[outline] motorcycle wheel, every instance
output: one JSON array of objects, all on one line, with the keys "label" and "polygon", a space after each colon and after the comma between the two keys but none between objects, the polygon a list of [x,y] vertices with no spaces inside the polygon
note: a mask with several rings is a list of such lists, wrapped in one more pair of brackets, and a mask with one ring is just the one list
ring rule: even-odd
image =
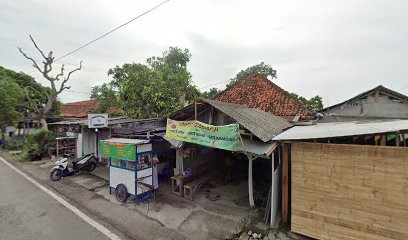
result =
[{"label": "motorcycle wheel", "polygon": [[59,181],[62,177],[62,173],[61,169],[54,169],[51,173],[50,175],[50,179],[53,181]]},{"label": "motorcycle wheel", "polygon": [[119,184],[116,188],[115,192],[116,198],[119,202],[126,202],[127,198],[128,200],[129,195],[127,191],[127,189],[125,185],[121,184]]},{"label": "motorcycle wheel", "polygon": [[96,163],[95,162],[91,162],[86,169],[87,172],[91,172],[95,170],[96,166]]}]

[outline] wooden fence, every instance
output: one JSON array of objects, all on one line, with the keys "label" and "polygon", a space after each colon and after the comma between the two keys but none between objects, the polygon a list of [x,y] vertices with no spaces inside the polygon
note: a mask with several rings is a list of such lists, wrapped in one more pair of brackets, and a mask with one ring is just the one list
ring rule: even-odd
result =
[{"label": "wooden fence", "polygon": [[408,148],[402,147],[391,147],[310,143],[292,142],[291,169],[291,230],[304,235],[320,239],[408,239]]}]

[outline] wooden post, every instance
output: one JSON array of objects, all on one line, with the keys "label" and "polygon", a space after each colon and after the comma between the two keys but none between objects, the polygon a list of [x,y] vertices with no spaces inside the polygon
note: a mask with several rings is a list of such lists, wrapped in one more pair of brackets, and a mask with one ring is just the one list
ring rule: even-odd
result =
[{"label": "wooden post", "polygon": [[59,155],[59,143],[58,145],[59,141],[57,139],[56,144],[56,157],[60,156]]},{"label": "wooden post", "polygon": [[396,146],[400,146],[400,134],[398,133],[396,133],[396,137],[395,140]]},{"label": "wooden post", "polygon": [[386,135],[382,135],[381,137],[380,144],[382,146],[386,146]]},{"label": "wooden post", "polygon": [[195,100],[194,104],[195,116],[195,120],[197,120],[197,103]]},{"label": "wooden post", "polygon": [[247,154],[248,159],[249,163],[248,168],[248,185],[249,201],[251,209],[253,206],[254,208],[254,204],[253,187],[253,159],[254,159],[252,155],[251,154]]},{"label": "wooden post", "polygon": [[282,166],[282,220],[283,224],[288,222],[288,217],[289,197],[289,163],[288,165],[289,157],[289,150],[288,145],[289,144],[285,143],[282,146],[282,155],[283,159]]},{"label": "wooden post", "polygon": [[272,154],[272,159],[271,157],[272,163],[272,175],[271,188],[270,205],[271,209],[270,210],[270,225],[272,228],[275,222],[275,214],[273,210],[274,202],[274,187],[276,179],[274,177],[275,160],[274,155],[275,151],[273,151]]}]

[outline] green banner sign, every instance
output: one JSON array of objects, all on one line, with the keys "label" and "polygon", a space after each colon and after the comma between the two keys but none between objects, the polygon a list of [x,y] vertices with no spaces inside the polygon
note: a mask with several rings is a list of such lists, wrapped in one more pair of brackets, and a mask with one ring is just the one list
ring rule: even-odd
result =
[{"label": "green banner sign", "polygon": [[216,126],[207,124],[197,121],[177,121],[169,119],[167,121],[166,134],[166,138],[174,140],[183,141],[225,150],[236,151],[240,150],[240,145],[239,124],[233,124],[221,126]]},{"label": "green banner sign", "polygon": [[108,158],[118,159],[131,160],[135,160],[136,156],[136,146],[132,144],[118,143],[112,142],[100,141],[100,156]]}]

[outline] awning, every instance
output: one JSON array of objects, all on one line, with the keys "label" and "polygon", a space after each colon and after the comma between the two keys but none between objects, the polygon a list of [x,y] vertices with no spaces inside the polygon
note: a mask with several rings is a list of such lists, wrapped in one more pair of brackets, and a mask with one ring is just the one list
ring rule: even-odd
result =
[{"label": "awning", "polygon": [[182,141],[179,141],[166,138],[165,134],[162,135],[163,139],[164,139],[170,143],[173,147],[177,148],[181,148],[181,147],[183,143]]},{"label": "awning", "polygon": [[241,152],[246,154],[248,153],[253,154],[259,157],[268,158],[269,158],[271,154],[275,149],[278,145],[277,142],[269,142],[265,143],[263,142],[246,139],[242,139],[243,143],[243,146],[241,146]]},{"label": "awning", "polygon": [[350,136],[365,135],[369,135],[387,133],[394,133],[399,131],[408,130],[408,120],[381,120],[377,121],[366,121],[346,122],[324,123],[308,126],[296,126],[276,136],[273,140],[289,140],[312,139],[326,138],[341,137]]}]

